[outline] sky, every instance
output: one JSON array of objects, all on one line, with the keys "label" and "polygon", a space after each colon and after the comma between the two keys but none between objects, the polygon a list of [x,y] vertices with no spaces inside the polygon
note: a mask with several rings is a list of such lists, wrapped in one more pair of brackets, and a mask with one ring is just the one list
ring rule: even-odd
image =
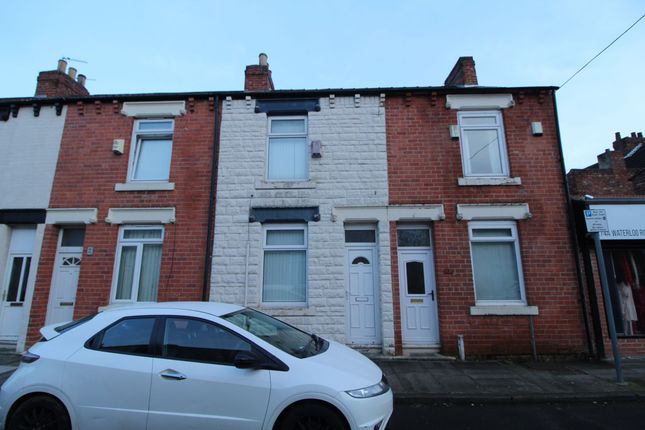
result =
[{"label": "sky", "polygon": [[[300,1],[248,0],[225,1],[213,0],[149,0],[72,1],[22,0],[18,2],[4,1],[0,15],[0,56],[0,97],[33,97],[38,71],[55,69],[58,58],[65,57],[86,61],[69,63],[88,77],[87,88],[93,94],[243,90],[245,65],[257,64],[259,52],[267,53],[276,89],[359,88],[363,87],[441,86],[459,56],[474,56],[480,86],[560,86],[568,78],[645,13],[644,0],[569,0],[515,1],[351,0]],[[645,18],[556,93],[566,169],[582,168],[596,162],[596,156],[611,146],[616,131],[625,136],[645,129]]]}]

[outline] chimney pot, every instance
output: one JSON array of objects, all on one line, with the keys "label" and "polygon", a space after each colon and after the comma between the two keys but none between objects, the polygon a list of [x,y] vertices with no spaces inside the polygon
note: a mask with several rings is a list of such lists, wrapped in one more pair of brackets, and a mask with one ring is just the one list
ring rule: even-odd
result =
[{"label": "chimney pot", "polygon": [[245,83],[244,90],[248,92],[257,91],[274,91],[274,85],[272,80],[271,73],[267,60],[268,56],[264,53],[259,54],[259,64],[247,65],[245,71]]},{"label": "chimney pot", "polygon": [[619,132],[615,132],[615,140],[617,141],[621,140],[621,133]]},{"label": "chimney pot", "polygon": [[77,69],[73,67],[69,67],[68,71],[68,75],[73,79],[76,79]]},{"label": "chimney pot", "polygon": [[59,59],[58,61],[58,65],[57,70],[62,73],[65,73],[67,66],[68,62],[64,59]]},{"label": "chimney pot", "polygon": [[79,74],[77,80],[77,81],[80,85],[84,87],[86,82],[86,76],[83,74]]},{"label": "chimney pot", "polygon": [[638,132],[637,135],[638,138],[641,139],[643,138],[643,136],[642,132]]},{"label": "chimney pot", "polygon": [[637,137],[636,132],[632,132],[631,135],[631,137],[635,139]]}]

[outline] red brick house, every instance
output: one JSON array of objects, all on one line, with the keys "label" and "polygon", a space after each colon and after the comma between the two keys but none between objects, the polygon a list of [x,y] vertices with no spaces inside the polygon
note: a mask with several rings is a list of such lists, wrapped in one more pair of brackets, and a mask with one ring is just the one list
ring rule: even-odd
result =
[{"label": "red brick house", "polygon": [[[458,340],[463,339],[466,355],[584,354],[587,350],[567,207],[563,165],[553,87],[504,88],[479,86],[472,57],[461,57],[443,86],[388,94],[386,102],[389,196],[390,208],[400,205],[438,206],[443,208],[442,216],[426,219],[410,219],[391,224],[392,281],[395,307],[394,315],[397,353],[415,345],[438,345],[443,353],[458,354]],[[431,317],[425,321],[417,315],[429,310]],[[422,277],[425,270],[433,272],[424,282]],[[418,235],[412,239],[410,229]]]},{"label": "red brick house", "polygon": [[606,311],[599,277],[594,245],[587,232],[583,214],[586,209],[599,209],[605,211],[609,231],[599,233],[607,275],[608,287],[620,352],[624,356],[645,356],[645,186],[645,140],[642,133],[633,133],[625,138],[616,132],[613,148],[599,155],[597,163],[582,169],[573,169],[567,174],[572,202],[576,216],[578,251],[580,270],[584,275],[585,308],[593,330],[594,353],[602,357],[611,355],[610,341],[607,327],[608,315]]},{"label": "red brick house", "polygon": [[138,301],[201,300],[208,294],[210,234],[212,229],[214,180],[213,171],[217,157],[216,135],[218,102],[213,95],[186,94],[162,95],[90,96],[61,99],[68,108],[52,190],[29,320],[29,340],[34,341],[41,326],[90,314],[111,303]]}]

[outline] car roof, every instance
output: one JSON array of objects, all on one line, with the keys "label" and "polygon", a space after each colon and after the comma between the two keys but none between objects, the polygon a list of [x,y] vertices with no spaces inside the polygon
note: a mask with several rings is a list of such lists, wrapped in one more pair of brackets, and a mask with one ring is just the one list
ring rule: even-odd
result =
[{"label": "car roof", "polygon": [[216,316],[221,316],[244,309],[244,307],[238,305],[214,302],[139,302],[141,303],[123,304],[114,304],[104,307],[103,312],[128,310],[128,311],[157,309],[160,311],[165,310],[167,311],[174,310],[195,311],[207,313]]}]

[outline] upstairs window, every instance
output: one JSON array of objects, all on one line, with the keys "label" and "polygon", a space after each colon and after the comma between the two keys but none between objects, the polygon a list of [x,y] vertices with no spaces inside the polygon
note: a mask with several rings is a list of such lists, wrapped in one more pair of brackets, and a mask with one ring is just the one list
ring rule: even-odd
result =
[{"label": "upstairs window", "polygon": [[168,119],[161,120],[139,120],[135,121],[130,164],[130,170],[129,181],[168,181],[170,168],[174,126],[174,120]]},{"label": "upstairs window", "polygon": [[458,113],[463,168],[465,176],[476,177],[505,177],[509,175],[506,146],[505,142],[502,115],[500,111],[466,111]]},{"label": "upstairs window", "polygon": [[303,181],[308,179],[307,134],[307,119],[304,117],[269,117],[269,128],[267,170],[267,179],[277,181]]}]

